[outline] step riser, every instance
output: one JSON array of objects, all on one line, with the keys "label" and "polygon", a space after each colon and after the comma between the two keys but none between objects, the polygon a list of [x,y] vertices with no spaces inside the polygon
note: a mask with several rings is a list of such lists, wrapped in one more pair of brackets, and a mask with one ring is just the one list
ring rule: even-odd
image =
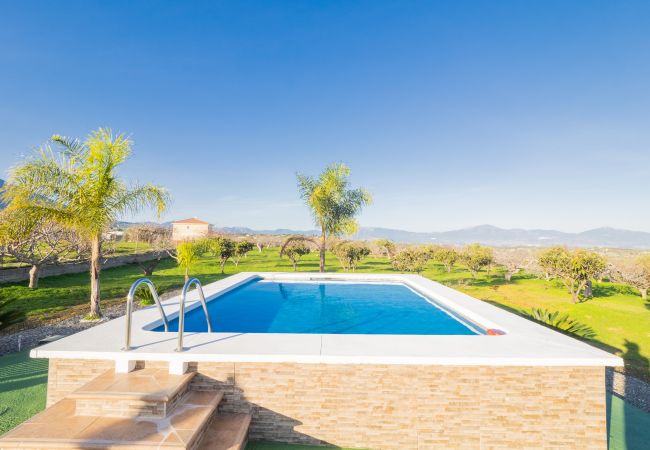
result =
[{"label": "step riser", "polygon": [[97,416],[123,418],[163,418],[167,415],[165,402],[151,401],[153,402],[132,400],[114,400],[102,402],[94,399],[90,400],[76,399],[76,405],[75,414],[79,416]]},{"label": "step riser", "polygon": [[113,378],[111,374],[104,374],[43,411],[0,438],[0,450],[22,449],[41,450],[68,449],[104,449],[113,448],[123,450],[243,450],[251,417],[244,414],[221,415],[217,411],[224,394],[218,391],[202,392],[191,389],[190,380],[193,375],[179,379],[167,378],[166,374],[144,373]]},{"label": "step riser", "polygon": [[83,395],[74,393],[68,397],[75,399],[76,405],[75,414],[79,416],[98,416],[120,418],[150,418],[155,419],[164,418],[170,415],[178,404],[182,402],[184,398],[189,392],[191,387],[190,383],[186,383],[183,387],[176,392],[169,400],[151,399],[123,398],[99,395],[85,394]]},{"label": "step riser", "polygon": [[98,416],[122,418],[164,418],[170,414],[178,404],[182,402],[184,397],[189,391],[189,384],[171,399],[167,402],[158,400],[113,399],[90,398],[88,399],[77,398],[75,414],[81,416]]}]

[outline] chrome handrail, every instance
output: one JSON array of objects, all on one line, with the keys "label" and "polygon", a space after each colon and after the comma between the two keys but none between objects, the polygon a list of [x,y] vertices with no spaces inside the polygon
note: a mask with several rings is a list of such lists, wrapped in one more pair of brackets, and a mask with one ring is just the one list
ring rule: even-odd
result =
[{"label": "chrome handrail", "polygon": [[209,313],[207,307],[203,290],[200,281],[196,278],[190,278],[185,284],[181,293],[178,326],[178,343],[175,351],[179,352],[183,352],[183,337],[184,329],[185,303],[187,292],[192,285],[196,284],[200,299],[207,323],[208,332],[212,332]]},{"label": "chrome handrail", "polygon": [[121,350],[126,351],[131,350],[131,337],[132,315],[133,302],[137,288],[142,284],[146,284],[150,291],[160,313],[163,322],[165,333],[169,330],[167,318],[163,309],[157,292],[155,286],[152,281],[147,278],[140,278],[132,284],[132,285],[127,296],[126,323],[125,347]]}]

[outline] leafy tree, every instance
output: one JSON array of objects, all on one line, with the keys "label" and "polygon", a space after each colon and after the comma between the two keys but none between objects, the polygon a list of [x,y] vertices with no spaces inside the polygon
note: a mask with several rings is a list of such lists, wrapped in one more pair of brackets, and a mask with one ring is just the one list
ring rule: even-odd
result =
[{"label": "leafy tree", "polygon": [[13,169],[4,190],[4,200],[9,203],[8,208],[55,222],[76,232],[90,243],[90,279],[91,285],[89,318],[100,318],[100,279],[102,248],[102,234],[123,214],[137,212],[147,206],[154,206],[159,215],[164,211],[169,201],[169,195],[163,188],[149,184],[130,187],[117,175],[117,168],[126,161],[132,152],[132,141],[122,134],[114,135],[111,130],[101,128],[89,134],[84,142],[55,135],[50,142],[61,150],[55,152],[50,144],[42,148],[36,156],[23,162]]},{"label": "leafy tree", "polygon": [[477,243],[466,246],[461,253],[460,258],[467,267],[474,278],[477,277],[479,270],[486,269],[492,265],[494,261],[493,250],[489,247],[484,247]]},{"label": "leafy tree", "polygon": [[350,169],[342,163],[336,163],[329,166],[316,178],[298,174],[297,178],[299,191],[302,198],[311,210],[315,222],[321,232],[319,249],[320,257],[320,272],[325,272],[326,241],[328,236],[333,236],[337,237],[346,234],[352,234],[359,228],[355,218],[364,206],[370,204],[371,196],[364,188],[350,189],[348,178],[350,174]]},{"label": "leafy tree", "polygon": [[[539,263],[552,277],[560,279],[571,295],[573,303],[577,303],[580,296],[593,279],[597,278],[607,267],[606,261],[602,257],[596,253],[581,249],[572,251],[562,247],[556,247],[543,252],[540,256]],[[590,292],[586,292],[586,296],[590,296]]]},{"label": "leafy tree", "polygon": [[434,252],[433,258],[443,264],[443,265],[448,273],[452,271],[454,264],[460,259],[460,255],[454,248],[450,247],[440,247]]},{"label": "leafy tree", "polygon": [[235,242],[233,240],[223,237],[216,237],[208,240],[209,251],[215,256],[219,259],[221,272],[223,275],[226,262],[235,256],[236,248]]},{"label": "leafy tree", "polygon": [[238,241],[235,245],[233,260],[236,267],[239,263],[242,257],[246,257],[249,252],[252,251],[255,246],[252,242],[248,241]]},{"label": "leafy tree", "polygon": [[305,241],[296,240],[292,240],[287,245],[282,248],[280,255],[281,257],[286,255],[292,264],[294,271],[297,271],[297,264],[301,257],[309,254],[311,250]]},{"label": "leafy tree", "polygon": [[44,265],[61,263],[81,259],[84,255],[83,248],[76,234],[63,228],[54,222],[32,217],[27,214],[22,214],[18,211],[3,211],[0,215],[0,253],[11,257],[18,262],[31,265],[29,273],[29,288],[34,289],[38,287],[39,276],[41,269]]},{"label": "leafy tree", "polygon": [[544,271],[546,280],[554,278],[560,278],[569,263],[570,255],[568,251],[565,247],[553,247],[544,251],[539,255],[538,262],[539,266]]},{"label": "leafy tree", "polygon": [[648,291],[650,288],[650,254],[644,254],[634,259],[618,264],[614,267],[613,274],[615,280],[630,285],[639,290],[642,299],[647,300],[648,298]]},{"label": "leafy tree", "polygon": [[431,256],[429,252],[421,248],[413,247],[409,247],[396,254],[392,260],[392,264],[395,269],[402,272],[415,272],[419,273],[424,270]]},{"label": "leafy tree", "polygon": [[379,239],[374,242],[376,246],[383,250],[385,256],[389,258],[389,259],[393,257],[394,256],[396,251],[396,247],[395,243],[390,240],[386,239]]},{"label": "leafy tree", "polygon": [[370,255],[371,251],[366,245],[356,242],[340,242],[333,247],[333,252],[340,262],[345,271],[355,271],[360,261],[364,258]]}]

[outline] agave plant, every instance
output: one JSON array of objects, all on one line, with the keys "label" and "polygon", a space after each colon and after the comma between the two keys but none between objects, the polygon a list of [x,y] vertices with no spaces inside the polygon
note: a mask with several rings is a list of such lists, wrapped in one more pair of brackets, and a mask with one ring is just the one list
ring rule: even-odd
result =
[{"label": "agave plant", "polygon": [[538,308],[534,308],[529,311],[521,311],[527,316],[539,323],[562,332],[578,336],[587,339],[594,339],[596,335],[595,331],[590,327],[571,318],[566,314],[562,314],[558,311],[551,312],[545,309]]},{"label": "agave plant", "polygon": [[[152,293],[148,286],[144,285],[140,285],[135,294],[135,296],[138,300],[140,305],[143,306],[154,305],[155,301]],[[155,287],[156,292],[160,293],[159,287]]]}]

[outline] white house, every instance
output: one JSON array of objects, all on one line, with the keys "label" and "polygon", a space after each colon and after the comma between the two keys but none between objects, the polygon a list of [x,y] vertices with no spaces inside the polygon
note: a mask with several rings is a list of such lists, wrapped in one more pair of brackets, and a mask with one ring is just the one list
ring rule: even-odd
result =
[{"label": "white house", "polygon": [[208,235],[211,227],[209,223],[197,218],[191,218],[187,219],[172,222],[172,240],[176,242],[185,241],[189,241],[199,239]]}]

